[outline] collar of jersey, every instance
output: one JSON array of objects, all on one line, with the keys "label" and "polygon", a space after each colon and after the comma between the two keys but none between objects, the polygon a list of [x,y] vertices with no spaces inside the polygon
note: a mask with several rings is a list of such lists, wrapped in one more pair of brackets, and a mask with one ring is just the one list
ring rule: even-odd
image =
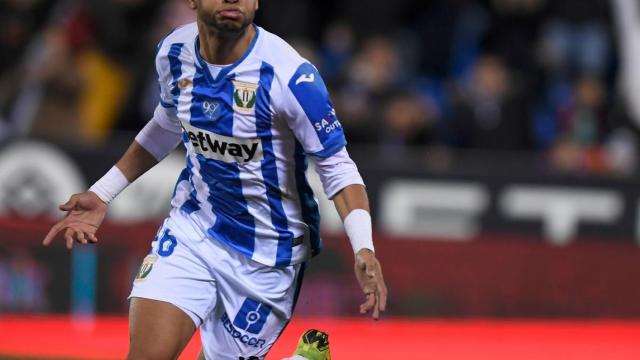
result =
[{"label": "collar of jersey", "polygon": [[249,47],[243,55],[243,56],[233,63],[223,68],[214,79],[209,70],[208,63],[200,56],[199,35],[196,36],[195,41],[195,51],[196,57],[206,77],[209,82],[214,83],[218,82],[222,79],[227,76],[230,71],[231,71],[246,59],[247,57],[252,51],[257,41],[260,34],[260,28],[254,24],[251,25],[255,27],[255,34]]}]

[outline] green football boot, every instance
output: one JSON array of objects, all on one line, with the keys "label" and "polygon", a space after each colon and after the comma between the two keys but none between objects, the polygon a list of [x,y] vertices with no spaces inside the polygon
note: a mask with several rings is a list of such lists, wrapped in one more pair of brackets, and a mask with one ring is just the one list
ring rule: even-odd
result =
[{"label": "green football boot", "polygon": [[294,355],[299,355],[309,360],[331,360],[331,357],[329,347],[329,339],[328,334],[314,329],[310,329],[303,334],[300,339]]}]

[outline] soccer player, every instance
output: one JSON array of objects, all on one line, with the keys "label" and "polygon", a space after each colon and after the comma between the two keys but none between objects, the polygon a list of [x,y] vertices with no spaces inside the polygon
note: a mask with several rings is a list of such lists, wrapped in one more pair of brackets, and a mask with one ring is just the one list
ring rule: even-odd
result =
[{"label": "soccer player", "polygon": [[[263,359],[290,319],[299,291],[306,261],[320,252],[318,206],[305,175],[308,159],[314,162],[328,197],[333,199],[355,253],[355,275],[367,299],[360,307],[361,314],[371,311],[376,320],[385,309],[387,294],[380,265],[374,253],[367,195],[356,166],[347,153],[345,136],[318,70],[280,38],[253,24],[259,0],[189,0],[189,6],[197,12],[197,22],[174,29],[159,45],[156,60],[161,99],[152,118],[118,162],[86,192],[73,195],[60,209],[68,212],[66,217],[52,227],[43,242],[46,246],[62,231],[69,250],[75,243],[97,243],[96,232],[103,220],[109,202],[130,183],[162,159],[182,141],[187,150],[186,165],[177,180],[169,214],[159,229],[136,277],[130,297],[130,346],[128,359],[176,359],[197,328],[201,328],[203,354],[206,359]],[[306,345],[326,343],[324,334],[311,332],[313,336],[296,356],[304,358]],[[319,349],[318,355],[328,357],[328,349]]]}]

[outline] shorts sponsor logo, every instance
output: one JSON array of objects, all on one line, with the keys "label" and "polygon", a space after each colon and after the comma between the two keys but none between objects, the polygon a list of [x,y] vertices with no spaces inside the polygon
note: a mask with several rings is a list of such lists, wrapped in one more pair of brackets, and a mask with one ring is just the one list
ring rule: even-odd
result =
[{"label": "shorts sponsor logo", "polygon": [[213,159],[231,163],[244,163],[256,161],[261,161],[263,158],[263,152],[261,140],[256,138],[248,139],[229,137],[195,127],[187,123],[182,123],[183,128],[188,137],[194,152],[202,155],[209,159]]},{"label": "shorts sponsor logo", "polygon": [[267,340],[248,335],[243,333],[234,327],[234,326],[227,314],[225,312],[221,319],[224,329],[234,338],[238,340],[244,344],[258,348],[263,348]]},{"label": "shorts sponsor logo", "polygon": [[234,319],[233,324],[235,326],[250,333],[259,334],[272,310],[270,306],[261,303],[249,298],[246,298]]},{"label": "shorts sponsor logo", "polygon": [[137,282],[142,281],[148,276],[151,271],[153,267],[153,264],[157,261],[158,257],[155,255],[149,255],[144,258],[144,259],[142,264],[136,276],[134,281]]},{"label": "shorts sponsor logo", "polygon": [[171,234],[169,229],[165,229],[162,235],[158,240],[158,246],[157,251],[158,255],[163,256],[161,257],[166,257],[170,256],[173,252],[177,244],[176,237]]},{"label": "shorts sponsor logo", "polygon": [[222,316],[221,320],[224,328],[232,337],[249,346],[260,348],[264,347],[266,340],[261,338],[255,337],[244,333],[259,334],[263,328],[269,315],[273,309],[269,306],[261,303],[252,299],[246,298],[238,312],[232,321],[226,313]]}]

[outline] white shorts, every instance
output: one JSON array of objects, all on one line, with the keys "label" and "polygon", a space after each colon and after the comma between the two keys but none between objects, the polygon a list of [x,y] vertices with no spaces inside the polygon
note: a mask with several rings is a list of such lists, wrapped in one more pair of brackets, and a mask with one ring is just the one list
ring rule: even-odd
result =
[{"label": "white shorts", "polygon": [[152,243],[152,250],[145,258],[134,282],[130,296],[164,301],[173,304],[190,316],[196,326],[201,326],[201,336],[205,357],[209,360],[236,360],[243,358],[263,359],[291,318],[304,272],[304,263],[285,267],[271,267],[256,262],[242,255],[220,241],[207,237],[191,223],[185,215],[172,216],[166,219]]}]

